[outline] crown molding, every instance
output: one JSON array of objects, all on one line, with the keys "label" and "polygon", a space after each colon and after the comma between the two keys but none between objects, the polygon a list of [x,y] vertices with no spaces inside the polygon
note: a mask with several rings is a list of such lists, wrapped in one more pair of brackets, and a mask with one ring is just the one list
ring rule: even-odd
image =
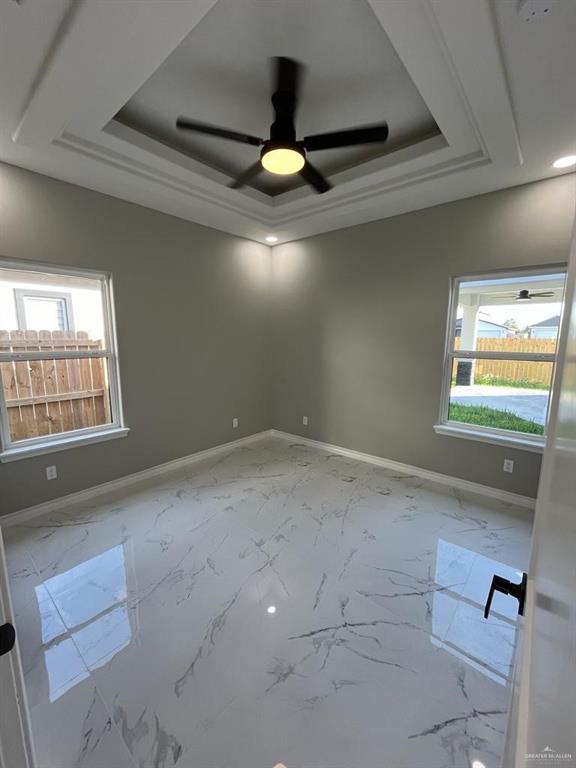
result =
[{"label": "crown molding", "polygon": [[401,212],[409,205],[408,192],[415,200],[430,194],[438,180],[495,167],[510,167],[522,163],[518,135],[488,0],[413,0],[397,3],[368,1],[442,132],[332,176],[335,188],[325,196],[315,196],[303,187],[272,198],[253,189],[229,190],[228,176],[128,126],[112,121],[113,116],[202,19],[217,0],[183,3],[178,0],[151,0],[135,4],[126,0],[104,3],[92,0],[78,0],[65,19],[14,131],[14,147],[7,161],[251,239],[260,239],[270,230],[278,234],[280,242]]}]

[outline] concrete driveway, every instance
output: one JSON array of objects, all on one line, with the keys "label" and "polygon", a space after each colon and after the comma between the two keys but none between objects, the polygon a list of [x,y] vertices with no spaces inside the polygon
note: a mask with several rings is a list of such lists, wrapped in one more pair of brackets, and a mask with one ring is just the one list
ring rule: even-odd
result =
[{"label": "concrete driveway", "polygon": [[451,402],[460,403],[466,405],[480,405],[504,411],[510,411],[521,417],[543,425],[545,424],[548,399],[548,392],[543,390],[517,388],[482,385],[473,385],[471,386],[454,386],[451,390]]}]

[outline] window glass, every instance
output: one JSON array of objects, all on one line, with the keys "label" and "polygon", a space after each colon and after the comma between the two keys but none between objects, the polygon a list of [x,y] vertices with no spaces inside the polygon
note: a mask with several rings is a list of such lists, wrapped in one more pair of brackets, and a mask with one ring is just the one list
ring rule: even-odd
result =
[{"label": "window glass", "polygon": [[115,385],[116,367],[107,333],[106,315],[111,319],[111,309],[108,304],[107,277],[59,274],[0,266],[0,374],[2,414],[2,443],[4,448],[30,440],[55,439],[61,434],[108,427],[119,423],[120,417]]},{"label": "window glass", "polygon": [[559,324],[565,277],[564,272],[545,275],[520,275],[510,278],[464,280],[459,283],[457,312],[453,332],[453,349],[507,352],[555,352],[559,329]]},{"label": "window glass", "polygon": [[102,347],[105,334],[103,284],[103,280],[89,277],[59,274],[45,273],[29,270],[12,269],[0,267],[0,331],[57,331],[76,330],[87,334],[91,341],[99,341]]},{"label": "window glass", "polygon": [[[466,370],[465,383],[458,383],[458,373],[462,374],[462,363],[454,360],[449,400],[448,419],[452,421],[485,427],[538,435],[543,435],[547,418],[553,363],[510,360],[481,359],[472,361],[465,361]],[[471,374],[474,384],[467,383]]]},{"label": "window glass", "polygon": [[[105,425],[112,422],[107,358],[94,358],[75,358],[52,360],[37,360],[10,362],[0,362],[0,370],[11,441],[16,442],[27,439]],[[55,341],[52,348],[72,350],[72,342],[78,347],[77,342],[83,339],[63,338],[61,346]],[[0,340],[0,351],[10,348]],[[33,350],[33,344],[27,343],[27,350]],[[44,344],[43,349],[49,348]]]},{"label": "window glass", "polygon": [[458,279],[455,284],[457,293],[448,358],[447,374],[449,378],[445,408],[445,420],[459,424],[467,424],[484,429],[535,435],[545,435],[549,400],[559,332],[565,276],[563,271],[516,271],[504,277],[491,276]]}]

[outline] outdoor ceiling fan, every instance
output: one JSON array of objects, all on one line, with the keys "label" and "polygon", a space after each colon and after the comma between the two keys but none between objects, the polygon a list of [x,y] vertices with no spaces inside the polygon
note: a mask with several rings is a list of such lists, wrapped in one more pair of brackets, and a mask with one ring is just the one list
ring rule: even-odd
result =
[{"label": "outdoor ceiling fan", "polygon": [[547,297],[552,297],[556,294],[552,291],[542,292],[531,292],[527,289],[523,289],[516,294],[509,294],[515,296],[515,301],[529,301],[534,298]]},{"label": "outdoor ceiling fan", "polygon": [[384,143],[389,133],[387,123],[361,127],[328,133],[306,136],[301,140],[296,140],[295,115],[298,102],[302,65],[289,58],[277,57],[273,59],[275,70],[275,86],[271,99],[276,118],[270,128],[270,138],[266,139],[195,121],[181,116],[176,121],[177,128],[214,136],[245,144],[261,147],[260,159],[237,177],[229,186],[236,189],[248,184],[264,169],[274,174],[289,175],[297,173],[320,194],[328,191],[333,185],[307,160],[306,152],[374,143]]}]

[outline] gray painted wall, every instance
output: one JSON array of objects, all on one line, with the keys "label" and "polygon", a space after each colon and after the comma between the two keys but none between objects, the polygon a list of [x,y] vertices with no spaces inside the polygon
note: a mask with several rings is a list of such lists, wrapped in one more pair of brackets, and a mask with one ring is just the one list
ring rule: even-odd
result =
[{"label": "gray painted wall", "polygon": [[[268,428],[270,419],[267,383],[269,378],[267,338],[269,303],[270,248],[122,201],[12,167],[0,166],[0,254],[6,257],[113,271],[122,387],[126,421],[132,432],[125,438],[0,465],[0,512],[4,514]],[[47,482],[43,469],[50,464],[58,465],[58,480]],[[240,429],[231,429],[233,416],[240,418]]]},{"label": "gray painted wall", "polygon": [[[567,261],[574,210],[576,177],[572,174],[317,236],[274,248],[273,265],[275,312],[273,371],[273,423],[275,428],[530,496],[535,496],[541,460],[537,454],[434,434],[439,406],[450,276],[472,272]],[[514,474],[502,473],[503,457],[515,459]],[[303,414],[310,418],[309,428],[302,425]]]},{"label": "gray painted wall", "polygon": [[[275,247],[272,261],[267,247],[16,168],[0,165],[0,255],[15,258],[113,271],[125,419],[132,430],[126,438],[0,465],[0,515],[272,427],[525,494],[536,493],[540,459],[536,454],[434,435],[433,428],[439,404],[449,276],[471,271],[565,261],[567,257],[575,194],[574,174]],[[515,473],[507,476],[500,471],[504,456],[516,459]],[[56,463],[59,479],[47,482],[44,467]],[[233,416],[240,417],[240,429],[230,428]],[[302,428],[302,414],[310,417],[310,427]]]}]

